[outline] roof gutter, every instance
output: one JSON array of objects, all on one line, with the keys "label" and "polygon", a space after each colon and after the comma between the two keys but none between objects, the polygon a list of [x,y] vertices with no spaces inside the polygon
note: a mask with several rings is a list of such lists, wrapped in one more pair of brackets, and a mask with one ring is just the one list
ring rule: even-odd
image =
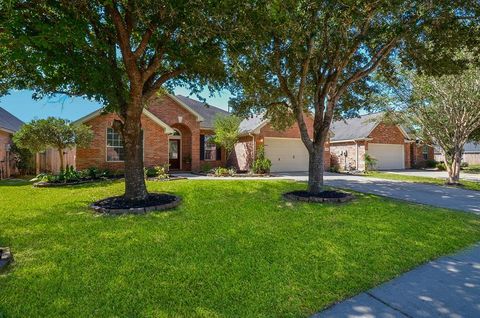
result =
[{"label": "roof gutter", "polygon": [[334,143],[338,143],[353,142],[366,141],[370,141],[374,139],[372,138],[361,138],[357,139],[353,139],[339,140],[330,140],[330,144]]}]

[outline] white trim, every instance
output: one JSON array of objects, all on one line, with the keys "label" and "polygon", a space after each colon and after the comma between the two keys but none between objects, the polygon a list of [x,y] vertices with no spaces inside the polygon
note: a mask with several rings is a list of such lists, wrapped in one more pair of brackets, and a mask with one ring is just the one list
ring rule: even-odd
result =
[{"label": "white trim", "polygon": [[204,121],[204,118],[197,112],[183,102],[175,96],[171,94],[167,93],[166,95],[176,102],[178,104],[184,108],[197,117],[197,121],[201,122]]},{"label": "white trim", "polygon": [[[143,109],[143,115],[144,115],[163,128],[166,134],[170,134],[173,133],[173,128],[172,128],[152,113],[145,109]],[[99,109],[95,111],[71,123],[74,125],[79,125],[84,123],[102,114],[107,114],[103,109]]]},{"label": "white trim", "polygon": [[0,131],[3,131],[10,134],[14,134],[16,132],[2,127],[0,127]]},{"label": "white trim", "polygon": [[[182,153],[182,140],[180,135],[179,137],[181,138],[174,138],[178,136],[169,136],[168,141],[167,153],[169,157],[170,145],[170,140],[179,140],[179,159],[178,157],[179,162],[179,166],[178,170],[182,170],[183,166]],[[168,158],[169,169],[170,171],[170,158]]]},{"label": "white trim", "polygon": [[[114,163],[122,163],[126,161],[124,160],[108,160],[108,155],[107,148],[109,147],[108,144],[108,128],[113,129],[113,127],[106,127],[105,130],[105,151],[106,149],[105,156],[105,162]],[[144,144],[145,136],[145,132],[143,128],[142,131],[142,160],[144,160],[145,148],[145,142]],[[119,146],[117,146],[110,146],[110,148],[115,148]],[[124,147],[122,144],[122,148],[124,149]]]},{"label": "white trim", "polygon": [[205,156],[206,147],[205,146],[206,142],[205,137],[210,136],[210,137],[214,137],[216,135],[212,134],[203,134],[204,136],[204,151],[203,155],[204,159],[200,161],[206,161],[208,162],[213,161],[217,161],[216,157],[217,155],[217,146],[215,143],[214,158],[212,159],[206,159]]}]

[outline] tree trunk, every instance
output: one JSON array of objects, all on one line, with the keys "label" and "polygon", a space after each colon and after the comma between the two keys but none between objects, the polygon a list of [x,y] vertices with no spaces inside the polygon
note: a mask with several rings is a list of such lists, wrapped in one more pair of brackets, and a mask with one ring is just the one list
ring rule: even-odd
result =
[{"label": "tree trunk", "polygon": [[148,193],[145,182],[144,175],[143,148],[143,138],[141,126],[141,118],[142,110],[141,105],[129,105],[127,115],[123,124],[124,153],[125,157],[124,165],[125,169],[125,192],[124,197],[131,200],[144,200],[148,197]]},{"label": "tree trunk", "polygon": [[63,149],[58,149],[58,152],[60,160],[60,171],[64,171],[64,160]]},{"label": "tree trunk", "polygon": [[318,145],[314,145],[312,151],[309,151],[309,169],[308,188],[308,192],[314,194],[318,194],[323,191],[323,187],[324,181],[323,183],[324,167],[324,143]]},{"label": "tree trunk", "polygon": [[448,183],[451,184],[459,184],[460,179],[460,175],[461,161],[462,154],[458,152],[456,152],[448,161],[446,157],[446,166],[448,174]]}]

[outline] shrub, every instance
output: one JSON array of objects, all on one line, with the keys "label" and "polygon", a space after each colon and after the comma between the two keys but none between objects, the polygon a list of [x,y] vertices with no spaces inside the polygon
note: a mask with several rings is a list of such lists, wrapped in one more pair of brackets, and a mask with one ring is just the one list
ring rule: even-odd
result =
[{"label": "shrub", "polygon": [[331,166],[329,170],[331,171],[329,172],[338,173],[339,173],[340,170],[338,164],[335,164]]},{"label": "shrub", "polygon": [[441,171],[445,171],[446,170],[446,166],[444,162],[439,162],[438,164],[437,162],[436,168]]},{"label": "shrub", "polygon": [[206,162],[207,163],[203,163],[200,167],[200,171],[206,173],[210,172],[212,169],[212,167],[210,163]]},{"label": "shrub", "polygon": [[232,167],[230,168],[218,167],[214,169],[214,172],[215,176],[234,176],[236,173],[236,169]]},{"label": "shrub", "polygon": [[259,147],[257,151],[256,158],[253,163],[252,166],[252,171],[257,174],[262,174],[269,173],[270,171],[271,165],[271,161],[267,158],[265,156],[265,152],[264,147],[263,145]]},{"label": "shrub", "polygon": [[425,161],[425,167],[428,168],[435,168],[437,166],[437,162],[436,161],[432,159],[429,159]]},{"label": "shrub", "polygon": [[462,162],[460,166],[462,168],[467,168],[469,165],[469,163],[467,162]]},{"label": "shrub", "polygon": [[163,165],[152,167],[144,168],[144,173],[146,178],[152,178],[167,179],[169,178],[168,167],[169,169],[169,164],[163,164]]},{"label": "shrub", "polygon": [[368,154],[365,154],[364,158],[365,160],[365,171],[371,171],[375,170],[375,167],[377,163],[377,159],[376,159]]}]

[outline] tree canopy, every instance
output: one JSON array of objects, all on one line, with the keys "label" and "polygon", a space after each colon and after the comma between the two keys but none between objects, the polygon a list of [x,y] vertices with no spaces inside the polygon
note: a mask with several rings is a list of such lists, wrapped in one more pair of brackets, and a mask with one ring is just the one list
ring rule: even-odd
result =
[{"label": "tree canopy", "polygon": [[[319,192],[323,183],[323,152],[331,122],[335,118],[354,115],[361,109],[370,108],[376,104],[375,96],[381,95],[381,85],[370,75],[376,71],[392,72],[394,63],[400,62],[429,70],[435,67],[453,71],[454,65],[449,58],[450,48],[467,45],[472,22],[478,18],[470,5],[475,1],[414,1],[410,0],[388,1],[309,1],[283,0],[266,2],[262,8],[255,11],[261,18],[251,19],[252,13],[247,13],[244,22],[246,35],[244,41],[231,48],[229,55],[231,59],[230,69],[234,76],[238,88],[236,97],[231,104],[238,113],[264,112],[267,117],[275,119],[277,127],[286,127],[296,120],[300,129],[302,139],[310,155],[309,192]],[[314,135],[309,135],[305,120],[305,113],[310,113],[314,119]],[[422,63],[424,58],[433,59],[436,53],[443,62],[436,65]]]},{"label": "tree canopy", "polygon": [[27,149],[34,153],[43,151],[50,147],[55,149],[59,152],[61,163],[61,169],[64,169],[63,160],[63,150],[72,148],[76,146],[83,147],[88,147],[93,137],[93,133],[89,127],[85,125],[72,125],[68,120],[54,117],[49,117],[46,119],[37,119],[25,124],[14,134],[13,139],[15,143],[18,147]]},{"label": "tree canopy", "polygon": [[236,144],[238,141],[240,136],[240,132],[239,127],[241,122],[240,118],[233,115],[217,115],[214,119],[214,129],[215,135],[214,139],[216,143],[224,147],[228,161],[229,156],[234,149]]}]

